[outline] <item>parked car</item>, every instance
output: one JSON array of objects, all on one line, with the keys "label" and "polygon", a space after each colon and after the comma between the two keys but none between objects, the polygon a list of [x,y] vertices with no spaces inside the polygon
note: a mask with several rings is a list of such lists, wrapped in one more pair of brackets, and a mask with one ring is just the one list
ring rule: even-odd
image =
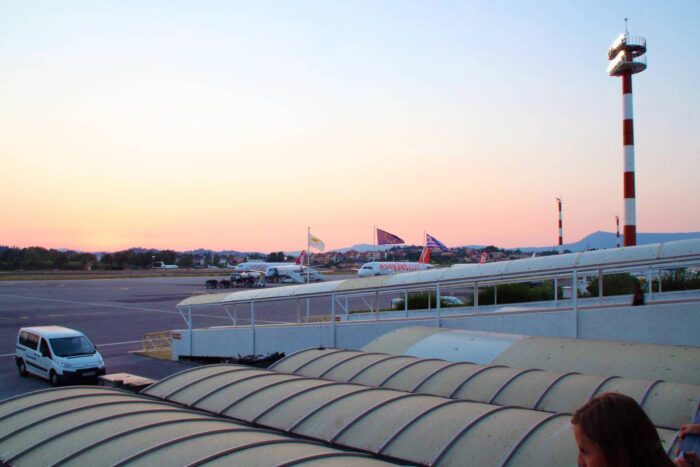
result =
[{"label": "parked car", "polygon": [[[453,296],[441,296],[441,306],[447,307],[454,306],[463,306],[466,304],[457,297]],[[395,298],[391,300],[391,304],[392,308],[397,309],[404,307],[404,298]],[[436,301],[433,298],[432,302]]]},{"label": "parked car", "polygon": [[57,386],[67,382],[95,382],[98,376],[106,373],[105,365],[102,357],[95,347],[82,332],[60,326],[22,327],[18,333],[16,345],[15,360],[20,376],[25,377],[29,374],[33,374],[49,380],[52,386]]}]

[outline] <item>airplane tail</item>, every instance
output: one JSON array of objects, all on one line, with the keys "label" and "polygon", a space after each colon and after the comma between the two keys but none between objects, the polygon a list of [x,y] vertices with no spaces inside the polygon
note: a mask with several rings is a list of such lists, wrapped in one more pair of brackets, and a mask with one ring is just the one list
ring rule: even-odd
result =
[{"label": "airplane tail", "polygon": [[295,265],[303,265],[306,255],[306,251],[304,250],[303,249],[298,257],[297,257]]},{"label": "airplane tail", "polygon": [[430,263],[430,250],[431,249],[426,246],[424,246],[418,261],[419,263],[428,264]]}]

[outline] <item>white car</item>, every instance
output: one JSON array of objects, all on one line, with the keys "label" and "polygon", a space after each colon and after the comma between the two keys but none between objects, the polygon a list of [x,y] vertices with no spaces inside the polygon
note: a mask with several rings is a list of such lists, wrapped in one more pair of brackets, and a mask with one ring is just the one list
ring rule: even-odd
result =
[{"label": "white car", "polygon": [[52,386],[57,386],[65,382],[80,381],[95,382],[98,376],[106,373],[104,361],[95,347],[82,332],[60,326],[22,327],[18,334],[16,345],[15,359],[20,376],[26,377],[29,373],[48,379]]},{"label": "white car", "polygon": [[[441,305],[446,307],[451,306],[463,306],[466,304],[461,300],[454,296],[441,296]],[[404,298],[395,298],[391,300],[392,308],[400,308],[404,306]],[[432,301],[434,302],[434,298]]]}]

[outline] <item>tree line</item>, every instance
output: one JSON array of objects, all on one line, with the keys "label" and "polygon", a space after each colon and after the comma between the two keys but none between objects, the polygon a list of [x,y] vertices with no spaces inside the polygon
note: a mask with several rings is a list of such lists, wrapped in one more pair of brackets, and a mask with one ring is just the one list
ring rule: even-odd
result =
[{"label": "tree line", "polygon": [[31,247],[23,248],[0,246],[0,270],[49,270],[53,269],[64,270],[101,269],[111,270],[138,268],[150,268],[154,261],[162,261],[168,264],[178,264],[182,267],[191,267],[194,263],[194,256],[190,254],[179,254],[172,250],[150,251],[142,251],[135,249],[130,249],[102,255],[98,258],[96,254],[71,251],[64,251],[39,247]]}]

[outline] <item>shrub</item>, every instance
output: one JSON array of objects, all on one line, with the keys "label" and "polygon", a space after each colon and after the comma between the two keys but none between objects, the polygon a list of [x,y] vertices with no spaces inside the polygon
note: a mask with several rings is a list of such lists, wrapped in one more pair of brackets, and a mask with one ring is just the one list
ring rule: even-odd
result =
[{"label": "shrub", "polygon": [[[626,273],[620,273],[618,274],[612,274],[603,276],[603,295],[605,296],[622,295],[633,294],[635,290],[635,286],[641,282],[633,275]],[[598,296],[599,292],[599,282],[598,277],[594,277],[590,282],[586,290],[593,296]]]},{"label": "shrub", "polygon": [[[539,283],[522,283],[502,284],[497,286],[497,295],[496,299],[498,304],[518,303],[527,302],[554,300],[554,289],[552,280]],[[494,304],[494,286],[479,288],[479,305],[490,305]]]}]

